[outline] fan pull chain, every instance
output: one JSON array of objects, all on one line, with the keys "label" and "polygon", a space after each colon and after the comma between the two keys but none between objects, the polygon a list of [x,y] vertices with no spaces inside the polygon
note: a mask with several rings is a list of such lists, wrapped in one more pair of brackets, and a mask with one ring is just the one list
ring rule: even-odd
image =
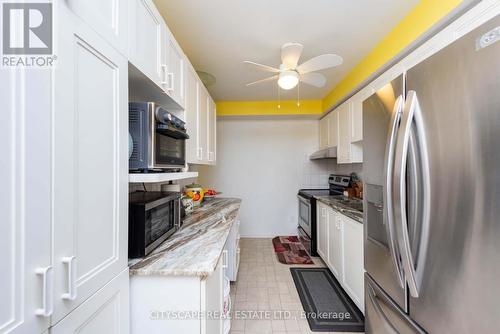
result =
[{"label": "fan pull chain", "polygon": [[278,109],[282,108],[281,107],[280,101],[281,103],[280,96],[280,88],[278,84],[277,88],[278,86]]},{"label": "fan pull chain", "polygon": [[300,107],[300,80],[299,83],[297,85],[297,107]]}]

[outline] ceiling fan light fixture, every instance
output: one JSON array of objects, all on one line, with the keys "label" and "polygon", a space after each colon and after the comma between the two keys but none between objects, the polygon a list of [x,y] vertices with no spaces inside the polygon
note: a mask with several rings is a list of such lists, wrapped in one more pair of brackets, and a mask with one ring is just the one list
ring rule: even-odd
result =
[{"label": "ceiling fan light fixture", "polygon": [[279,75],[278,84],[282,89],[287,90],[294,89],[292,88],[296,87],[299,81],[299,76],[297,72],[292,70],[288,71],[282,71]]}]

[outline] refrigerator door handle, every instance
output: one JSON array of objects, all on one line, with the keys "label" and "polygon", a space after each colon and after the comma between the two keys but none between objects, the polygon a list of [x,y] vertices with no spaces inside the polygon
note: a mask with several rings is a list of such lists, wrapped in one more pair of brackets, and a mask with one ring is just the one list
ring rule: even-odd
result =
[{"label": "refrigerator door handle", "polygon": [[[430,178],[427,147],[423,125],[422,112],[418,100],[417,95],[415,91],[409,91],[407,97],[401,121],[401,130],[398,135],[396,150],[394,186],[395,204],[395,218],[400,221],[396,225],[396,229],[398,237],[398,244],[400,249],[405,275],[411,296],[415,298],[419,297],[427,248],[428,237],[430,198]],[[414,258],[411,250],[407,219],[406,196],[406,170],[408,155],[408,150],[410,143],[410,133],[413,122],[415,122],[417,134],[417,146],[419,151],[421,176],[422,194],[421,219],[418,226],[420,230],[420,243],[418,249],[417,266],[415,266]],[[410,177],[417,178],[420,177],[416,173]]]},{"label": "refrigerator door handle", "polygon": [[383,196],[383,201],[385,205],[384,216],[385,214],[386,228],[388,239],[390,253],[396,270],[398,283],[400,287],[404,289],[405,285],[402,266],[400,259],[400,255],[397,246],[396,233],[394,225],[393,197],[392,186],[394,159],[394,148],[403,107],[403,97],[401,94],[396,100],[390,122],[390,129],[389,129],[386,143],[384,173],[385,184]]},{"label": "refrigerator door handle", "polygon": [[385,333],[390,334],[399,334],[399,332],[389,320],[383,310],[379,303],[379,299],[376,295],[372,287],[368,285],[367,292],[368,290],[368,295],[372,305],[375,311],[379,317],[383,322],[385,329]]}]

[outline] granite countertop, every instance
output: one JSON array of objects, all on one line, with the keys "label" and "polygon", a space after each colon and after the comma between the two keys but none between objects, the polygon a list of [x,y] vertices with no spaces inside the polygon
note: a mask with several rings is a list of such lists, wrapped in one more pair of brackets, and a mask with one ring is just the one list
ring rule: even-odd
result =
[{"label": "granite countertop", "polygon": [[363,223],[363,204],[362,200],[349,198],[348,200],[342,196],[315,196],[316,199],[321,202],[330,206],[335,210],[348,217],[360,223]]},{"label": "granite countertop", "polygon": [[150,254],[144,258],[130,261],[130,275],[140,275],[144,276],[153,275],[176,276],[199,276],[204,277],[209,275],[214,271],[233,223],[235,222],[242,200],[234,198],[214,198],[205,200],[201,206],[185,217],[182,228],[164,242]]}]

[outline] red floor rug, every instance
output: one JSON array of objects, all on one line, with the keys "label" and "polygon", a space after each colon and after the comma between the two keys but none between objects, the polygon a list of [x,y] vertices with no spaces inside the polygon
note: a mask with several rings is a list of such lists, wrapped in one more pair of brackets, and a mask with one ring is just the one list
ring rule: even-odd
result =
[{"label": "red floor rug", "polygon": [[284,264],[296,265],[299,264],[314,264],[304,247],[300,242],[297,236],[280,236],[272,239],[274,249],[279,261]]}]

